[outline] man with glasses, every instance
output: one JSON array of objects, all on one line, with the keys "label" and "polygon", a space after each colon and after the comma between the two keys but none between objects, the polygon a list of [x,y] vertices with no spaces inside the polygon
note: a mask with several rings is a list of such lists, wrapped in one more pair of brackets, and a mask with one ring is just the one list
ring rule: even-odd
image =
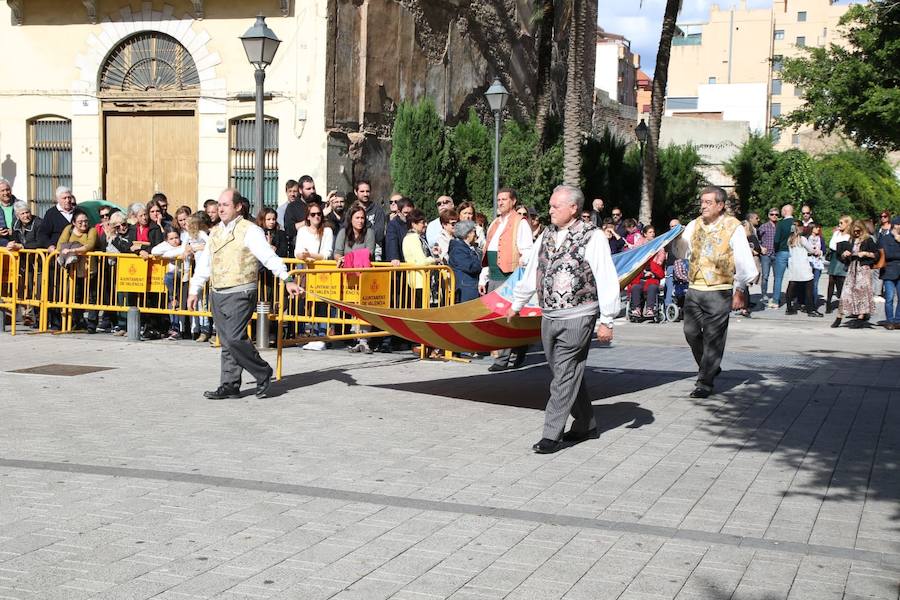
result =
[{"label": "man with glasses", "polygon": [[455,205],[453,200],[450,196],[442,195],[436,201],[438,217],[429,223],[426,229],[426,240],[429,246],[433,248],[437,242],[442,230],[440,219],[440,213],[445,211],[454,209]]},{"label": "man with glasses", "polygon": [[694,398],[706,398],[713,393],[715,377],[721,372],[721,361],[725,346],[730,312],[747,307],[744,291],[758,274],[748,241],[740,222],[733,217],[725,214],[726,192],[719,186],[707,186],[700,193],[700,216],[687,225],[682,235],[688,246],[686,258],[689,262],[689,286],[684,303],[684,334],[698,366],[698,376],[695,388],[690,396]]},{"label": "man with glasses", "polygon": [[761,279],[760,283],[762,296],[760,302],[763,306],[769,302],[768,289],[769,274],[774,270],[774,259],[775,255],[774,242],[776,227],[779,217],[779,213],[777,208],[770,208],[768,211],[768,220],[757,228],[757,234],[760,242],[761,250],[760,258],[761,270]]},{"label": "man with glasses", "polygon": [[812,215],[812,211],[810,206],[804,204],[801,208],[801,223],[804,228],[812,226],[814,224],[814,220]]},{"label": "man with glasses", "polygon": [[618,236],[624,239],[627,235],[627,231],[624,223],[622,210],[618,207],[614,207],[611,213],[613,225],[616,232]]},{"label": "man with glasses", "polygon": [[769,307],[778,308],[781,302],[783,277],[788,267],[790,254],[788,242],[793,231],[794,222],[792,205],[788,204],[782,207],[781,211],[782,219],[776,226],[774,240],[775,260],[774,271],[773,302]]}]

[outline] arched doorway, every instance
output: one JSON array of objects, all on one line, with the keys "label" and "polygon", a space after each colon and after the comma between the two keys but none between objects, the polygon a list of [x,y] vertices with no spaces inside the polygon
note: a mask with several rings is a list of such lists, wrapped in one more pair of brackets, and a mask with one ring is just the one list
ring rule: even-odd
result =
[{"label": "arched doorway", "polygon": [[98,78],[98,88],[103,110],[104,167],[103,177],[105,198],[124,207],[133,202],[145,202],[156,192],[163,192],[169,197],[170,205],[186,204],[196,208],[197,198],[198,132],[196,107],[201,85],[196,66],[188,50],[171,36],[156,31],[143,31],[125,38],[109,54],[101,66]]}]

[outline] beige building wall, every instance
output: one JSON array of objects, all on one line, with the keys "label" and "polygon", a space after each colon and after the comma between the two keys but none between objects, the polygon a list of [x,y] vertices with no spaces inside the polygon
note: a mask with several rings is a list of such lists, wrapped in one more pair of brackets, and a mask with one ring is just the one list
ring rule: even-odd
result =
[{"label": "beige building wall", "polygon": [[[771,9],[748,9],[744,0],[733,8],[721,8],[715,4],[711,6],[709,18],[705,23],[679,23],[686,36],[674,40],[670,64],[667,97],[671,99],[699,98],[700,86],[716,83],[765,83],[769,91],[767,113],[780,111],[784,115],[803,103],[802,92],[782,83],[779,93],[780,73],[773,69],[773,58],[797,56],[801,51],[797,49],[798,37],[809,47],[840,41],[836,23],[848,8],[848,4],[834,4],[829,0],[775,0]],[[776,147],[782,149],[797,147],[816,149],[821,147],[821,141],[815,142],[816,134],[809,128],[802,128],[795,135],[793,131],[782,132]],[[772,131],[771,118],[766,131]],[[676,108],[684,108],[684,102],[680,102]]]},{"label": "beige building wall", "polygon": [[[74,192],[80,200],[104,196],[103,166],[104,162],[103,103],[97,92],[98,75],[108,53],[134,32],[151,31],[167,33],[188,49],[200,77],[200,93],[192,105],[196,111],[198,163],[182,165],[197,172],[196,198],[170,198],[170,205],[187,204],[193,206],[217,194],[229,184],[229,120],[239,116],[254,116],[254,75],[239,38],[254,22],[256,13],[267,15],[267,24],[283,41],[266,76],[266,115],[279,119],[278,182],[279,195],[285,181],[305,173],[324,182],[326,149],[324,115],[327,0],[248,0],[162,1],[98,0],[94,3],[77,0],[30,0],[13,5],[0,3],[0,52],[4,57],[6,75],[0,83],[0,159],[4,160],[4,175],[15,174],[13,190],[18,198],[34,197],[28,186],[28,120],[46,114],[72,119],[72,177]],[[115,198],[121,204],[137,200],[146,201],[155,190],[148,189],[144,198]],[[94,18],[85,5],[96,4]]]}]

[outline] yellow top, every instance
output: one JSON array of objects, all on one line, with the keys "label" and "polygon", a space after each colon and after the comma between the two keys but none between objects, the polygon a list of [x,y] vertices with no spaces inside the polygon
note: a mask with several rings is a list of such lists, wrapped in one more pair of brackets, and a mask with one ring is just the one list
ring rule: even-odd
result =
[{"label": "yellow top", "polygon": [[246,231],[252,226],[246,219],[240,219],[229,232],[221,225],[217,226],[211,231],[208,242],[210,246],[212,266],[210,280],[211,287],[218,290],[229,288],[241,285],[256,284],[260,263],[245,244]]},{"label": "yellow top", "polygon": [[723,216],[710,224],[704,224],[702,217],[697,218],[690,242],[691,248],[689,274],[689,287],[700,290],[709,291],[732,290],[735,273],[735,258],[730,243],[733,233],[741,225],[738,220],[730,216]]}]

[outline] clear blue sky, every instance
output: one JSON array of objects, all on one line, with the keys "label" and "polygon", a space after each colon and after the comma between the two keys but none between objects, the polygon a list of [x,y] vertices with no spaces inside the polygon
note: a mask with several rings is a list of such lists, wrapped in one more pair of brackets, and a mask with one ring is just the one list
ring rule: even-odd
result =
[{"label": "clear blue sky", "polygon": [[[598,24],[606,30],[623,35],[631,41],[632,50],[640,54],[642,69],[652,77],[655,64],[661,26],[666,0],[643,0],[643,6],[636,0],[629,0],[622,2],[609,2],[602,0],[598,3]],[[710,5],[716,3],[723,9],[738,4],[737,0],[733,2],[726,0],[683,0],[682,10],[679,16],[679,21],[704,21],[708,17]],[[771,6],[772,0],[747,0],[748,8],[761,8]],[[840,3],[847,3],[847,0],[840,0]]]}]

